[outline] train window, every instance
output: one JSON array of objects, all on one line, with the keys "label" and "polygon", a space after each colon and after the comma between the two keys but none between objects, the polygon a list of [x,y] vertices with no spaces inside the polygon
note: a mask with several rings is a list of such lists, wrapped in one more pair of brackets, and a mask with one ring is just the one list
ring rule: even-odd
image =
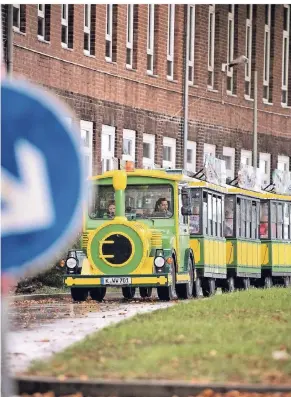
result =
[{"label": "train window", "polygon": [[244,199],[241,199],[241,233],[240,237],[245,237],[246,229],[246,203]]},{"label": "train window", "polygon": [[246,200],[245,205],[246,203],[246,228],[245,237],[247,238],[251,238],[251,223],[252,219],[251,206],[251,202],[250,200]]},{"label": "train window", "polygon": [[211,235],[213,234],[212,223],[212,195],[208,193],[207,192],[208,209],[208,235],[212,236]]},{"label": "train window", "polygon": [[251,209],[252,213],[251,232],[251,238],[253,239],[257,239],[258,237],[257,228],[258,230],[258,225],[257,208],[257,202],[254,201],[253,200]]},{"label": "train window", "polygon": [[283,203],[276,203],[277,205],[277,239],[283,239]]},{"label": "train window", "polygon": [[241,237],[241,199],[239,198],[237,199],[236,212],[236,216],[237,232],[237,236],[240,237]]},{"label": "train window", "polygon": [[271,237],[272,239],[276,239],[277,235],[277,230],[276,226],[277,218],[276,205],[275,203],[271,203]]},{"label": "train window", "polygon": [[213,229],[212,234],[213,236],[217,236],[217,198],[216,196],[212,196],[213,212]]},{"label": "train window", "polygon": [[207,235],[209,231],[208,228],[208,196],[206,192],[203,192],[203,233]]},{"label": "train window", "polygon": [[222,236],[222,198],[218,197],[217,200],[217,236],[220,237]]},{"label": "train window", "polygon": [[260,237],[262,239],[267,239],[269,236],[269,221],[268,204],[266,201],[265,203],[261,203],[260,210],[260,229],[259,227]]},{"label": "train window", "polygon": [[225,201],[225,214],[224,231],[224,235],[227,237],[231,237],[233,236],[234,226],[234,198],[232,197],[226,196]]},{"label": "train window", "polygon": [[284,240],[288,240],[289,238],[290,220],[289,213],[289,209],[290,207],[289,203],[284,203]]},{"label": "train window", "polygon": [[191,203],[192,215],[189,216],[189,228],[190,234],[201,234],[201,221],[200,216],[201,196],[201,192],[196,189],[191,189]]}]

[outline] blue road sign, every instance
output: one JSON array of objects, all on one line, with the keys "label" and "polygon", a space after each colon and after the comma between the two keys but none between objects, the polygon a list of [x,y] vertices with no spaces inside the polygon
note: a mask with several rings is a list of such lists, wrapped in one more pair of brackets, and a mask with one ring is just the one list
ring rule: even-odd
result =
[{"label": "blue road sign", "polygon": [[72,240],[81,224],[81,208],[83,189],[83,177],[81,159],[78,148],[80,144],[77,131],[72,130],[64,120],[69,114],[67,109],[44,91],[21,81],[8,82],[4,81],[1,85],[2,142],[1,149],[1,213],[2,271],[17,276],[39,272],[41,267],[47,266]]}]

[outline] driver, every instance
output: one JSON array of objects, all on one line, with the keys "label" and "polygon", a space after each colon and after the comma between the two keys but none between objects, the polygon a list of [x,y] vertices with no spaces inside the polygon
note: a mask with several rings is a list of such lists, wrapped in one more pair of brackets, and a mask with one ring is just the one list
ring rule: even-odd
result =
[{"label": "driver", "polygon": [[156,203],[154,213],[154,215],[165,216],[170,216],[173,214],[168,210],[169,206],[168,202],[166,198],[159,198]]}]

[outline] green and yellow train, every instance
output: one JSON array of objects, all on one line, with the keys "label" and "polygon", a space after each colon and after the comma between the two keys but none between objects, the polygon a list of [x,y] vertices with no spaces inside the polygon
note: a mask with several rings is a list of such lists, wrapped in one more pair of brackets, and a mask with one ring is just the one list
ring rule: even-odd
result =
[{"label": "green and yellow train", "polygon": [[168,300],[213,295],[218,287],[225,292],[230,292],[236,289],[248,289],[250,285],[270,287],[274,284],[290,285],[291,279],[291,197],[265,192],[257,192],[226,185],[220,185],[197,179],[177,171],[151,170],[130,170],[119,170],[110,171],[90,179],[88,204],[84,211],[82,243],[82,250],[70,250],[66,262],[65,285],[71,288],[72,298],[76,301],[84,301],[89,293],[94,300],[101,301],[105,296],[107,287],[120,287],[125,298],[130,299],[134,297],[137,287],[142,297],[151,297],[152,288],[156,288],[159,299]]}]

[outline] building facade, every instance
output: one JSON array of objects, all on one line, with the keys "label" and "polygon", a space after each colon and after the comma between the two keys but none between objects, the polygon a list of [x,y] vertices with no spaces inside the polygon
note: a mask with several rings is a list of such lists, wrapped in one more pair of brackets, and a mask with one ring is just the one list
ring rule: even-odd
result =
[{"label": "building facade", "polygon": [[[113,158],[134,160],[137,167],[150,167],[156,165],[167,167],[182,167],[185,123],[185,92],[188,91],[188,117],[187,168],[193,171],[202,169],[205,152],[226,160],[227,176],[234,179],[241,162],[252,165],[252,144],[254,89],[254,71],[258,73],[258,165],[263,171],[265,185],[270,183],[272,170],[276,168],[291,170],[291,5],[111,5],[13,5],[13,73],[24,77],[52,91],[71,106],[77,118],[68,122],[80,123],[82,142],[88,173],[99,173],[114,166]],[[229,62],[244,54],[250,62],[222,70],[222,64]],[[2,7],[3,37],[7,37],[7,5]],[[185,91],[187,75],[189,85]]]}]

